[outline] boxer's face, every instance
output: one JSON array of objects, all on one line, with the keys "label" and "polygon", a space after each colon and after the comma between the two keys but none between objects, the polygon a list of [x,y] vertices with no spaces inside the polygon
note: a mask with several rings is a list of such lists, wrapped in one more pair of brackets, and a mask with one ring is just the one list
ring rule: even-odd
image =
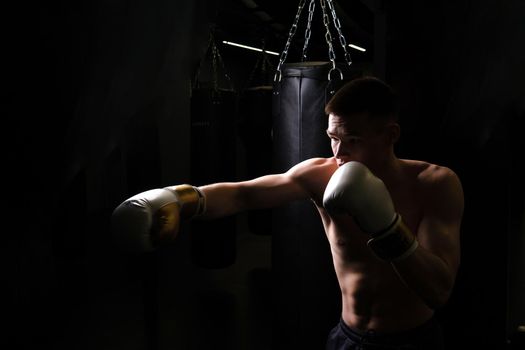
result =
[{"label": "boxer's face", "polygon": [[379,163],[391,152],[393,143],[397,140],[396,136],[392,134],[392,122],[370,121],[365,114],[358,114],[343,118],[330,113],[328,120],[328,125],[327,134],[331,141],[331,145],[333,153],[339,165],[343,164],[350,161],[359,161],[366,165],[370,165]]}]

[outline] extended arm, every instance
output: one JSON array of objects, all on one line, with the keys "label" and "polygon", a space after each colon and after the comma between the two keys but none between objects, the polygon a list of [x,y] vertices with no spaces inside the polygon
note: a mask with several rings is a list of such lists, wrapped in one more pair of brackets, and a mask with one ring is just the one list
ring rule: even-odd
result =
[{"label": "extended arm", "polygon": [[174,241],[178,234],[181,221],[193,219],[212,219],[226,216],[247,210],[277,206],[290,201],[309,198],[310,194],[304,184],[311,168],[312,160],[307,160],[293,167],[285,173],[265,176],[248,181],[219,183],[198,187],[186,184],[145,191],[125,200],[114,211],[112,215],[112,230],[116,239],[116,243],[125,250],[140,253],[151,251],[159,245],[166,244]]},{"label": "extended arm", "polygon": [[274,207],[290,201],[307,198],[308,194],[299,181],[296,173],[297,169],[293,168],[285,174],[268,175],[247,181],[230,183],[219,183],[201,186],[200,189],[207,199],[206,212],[198,219],[211,219],[234,214],[243,211],[257,209]]}]

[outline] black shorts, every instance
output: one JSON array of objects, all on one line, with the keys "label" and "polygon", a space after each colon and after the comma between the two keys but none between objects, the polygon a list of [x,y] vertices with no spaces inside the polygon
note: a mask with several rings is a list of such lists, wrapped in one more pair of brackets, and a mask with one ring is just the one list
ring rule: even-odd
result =
[{"label": "black shorts", "polygon": [[440,325],[434,317],[423,324],[413,329],[397,333],[387,334],[377,333],[371,330],[364,332],[351,328],[341,319],[338,325],[332,329],[328,337],[326,346],[326,350],[392,350],[444,350],[443,337],[443,333]]}]

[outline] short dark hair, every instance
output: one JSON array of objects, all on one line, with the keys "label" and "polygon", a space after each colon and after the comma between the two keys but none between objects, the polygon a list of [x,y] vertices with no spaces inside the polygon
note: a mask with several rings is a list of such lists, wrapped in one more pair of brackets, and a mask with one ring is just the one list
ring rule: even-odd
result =
[{"label": "short dark hair", "polygon": [[325,108],[325,113],[328,115],[332,113],[343,118],[352,115],[362,113],[367,113],[368,117],[375,120],[388,119],[392,118],[397,122],[399,111],[397,97],[392,88],[379,78],[371,76],[364,76],[352,80],[341,87],[329,101]]}]

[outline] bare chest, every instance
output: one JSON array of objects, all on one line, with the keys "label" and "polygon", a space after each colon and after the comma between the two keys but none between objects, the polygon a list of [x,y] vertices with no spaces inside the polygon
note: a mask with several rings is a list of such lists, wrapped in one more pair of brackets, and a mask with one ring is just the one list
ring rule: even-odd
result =
[{"label": "bare chest", "polygon": [[[334,263],[346,264],[354,262],[364,262],[376,260],[372,255],[367,246],[367,242],[371,237],[367,234],[362,232],[356,224],[351,215],[343,215],[331,216],[320,206],[317,201],[317,208],[322,219],[326,234],[330,244],[334,258]],[[416,235],[422,216],[421,204],[415,191],[411,190],[409,186],[393,189],[389,189],[394,205],[396,212],[401,215],[402,219],[415,235]]]}]

